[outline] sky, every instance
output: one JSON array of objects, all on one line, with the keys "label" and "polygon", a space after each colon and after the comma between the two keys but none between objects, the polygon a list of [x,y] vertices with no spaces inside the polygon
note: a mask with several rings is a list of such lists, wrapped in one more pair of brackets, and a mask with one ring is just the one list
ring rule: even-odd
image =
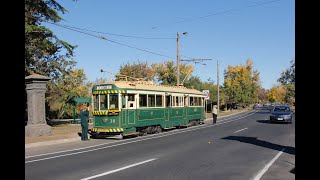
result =
[{"label": "sky", "polygon": [[[245,65],[247,59],[251,59],[254,69],[260,72],[260,80],[262,88],[269,89],[275,85],[282,72],[290,67],[290,61],[295,59],[295,0],[152,0],[139,0],[135,1],[127,0],[57,0],[68,12],[64,14],[59,13],[63,19],[58,25],[70,26],[78,28],[76,31],[46,23],[42,24],[48,27],[61,39],[77,47],[74,51],[75,55],[74,59],[77,63],[76,68],[83,68],[89,81],[94,81],[99,78],[113,79],[115,73],[118,73],[121,65],[141,62],[150,65],[154,63],[161,63],[167,61],[173,61],[177,64],[177,33],[180,33],[180,56],[183,64],[194,65],[194,71],[192,75],[197,76],[203,81],[210,79],[217,83],[217,62],[219,62],[219,84],[223,85],[224,71],[228,66]],[[186,62],[184,60],[206,59],[202,63]],[[182,35],[185,31],[188,35]]]}]

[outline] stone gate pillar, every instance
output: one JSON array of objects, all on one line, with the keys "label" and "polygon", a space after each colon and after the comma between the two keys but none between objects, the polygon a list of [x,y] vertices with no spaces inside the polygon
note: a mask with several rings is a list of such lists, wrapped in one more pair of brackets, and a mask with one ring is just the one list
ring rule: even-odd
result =
[{"label": "stone gate pillar", "polygon": [[47,123],[45,117],[45,93],[47,89],[46,87],[47,83],[50,79],[49,77],[44,76],[36,74],[34,74],[29,76],[25,77],[26,88],[27,94],[28,118],[27,126],[25,126],[25,136],[35,136],[52,135],[51,128],[51,126],[47,125]]}]

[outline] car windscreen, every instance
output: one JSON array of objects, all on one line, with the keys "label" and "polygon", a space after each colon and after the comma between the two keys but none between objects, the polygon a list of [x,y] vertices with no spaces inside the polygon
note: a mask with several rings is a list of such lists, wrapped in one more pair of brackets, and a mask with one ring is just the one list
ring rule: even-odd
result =
[{"label": "car windscreen", "polygon": [[287,112],[291,110],[287,107],[275,107],[274,110],[276,112]]}]

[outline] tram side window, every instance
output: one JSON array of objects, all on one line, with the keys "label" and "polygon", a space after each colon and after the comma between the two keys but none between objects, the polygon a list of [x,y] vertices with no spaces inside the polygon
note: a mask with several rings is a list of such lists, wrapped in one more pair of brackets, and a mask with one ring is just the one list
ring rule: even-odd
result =
[{"label": "tram side window", "polygon": [[98,111],[99,109],[99,95],[93,95],[94,107],[94,111]]},{"label": "tram side window", "polygon": [[140,94],[139,97],[139,106],[142,107],[147,107],[147,95],[144,94]]},{"label": "tram side window", "polygon": [[166,96],[166,107],[169,107],[171,103],[170,104],[171,101],[169,100],[171,100],[170,96]]},{"label": "tram side window", "polygon": [[122,108],[126,108],[126,95],[122,95],[122,102],[121,100],[122,104]]},{"label": "tram side window", "polygon": [[190,97],[189,100],[190,98],[190,106],[194,106],[194,97]]},{"label": "tram side window", "polygon": [[155,95],[153,94],[151,95],[150,93],[148,96],[148,107],[155,107]]},{"label": "tram side window", "polygon": [[156,107],[162,107],[162,104],[163,100],[162,102],[163,96],[161,95],[156,95]]},{"label": "tram side window", "polygon": [[179,105],[177,106],[183,106],[183,97],[181,96],[177,97],[179,98]]},{"label": "tram side window", "polygon": [[118,109],[118,94],[111,94],[109,95],[110,97],[110,109]]},{"label": "tram side window", "polygon": [[199,106],[199,97],[194,97],[194,106]]},{"label": "tram side window", "polygon": [[135,101],[134,98],[134,94],[129,94],[128,97],[128,101]]},{"label": "tram side window", "polygon": [[189,106],[188,104],[189,100],[188,102],[188,96],[185,96],[184,99],[184,106]]},{"label": "tram side window", "polygon": [[129,94],[128,97],[129,105],[127,106],[132,107],[133,107],[133,103],[135,103],[131,101],[135,101],[135,95],[133,94]]}]

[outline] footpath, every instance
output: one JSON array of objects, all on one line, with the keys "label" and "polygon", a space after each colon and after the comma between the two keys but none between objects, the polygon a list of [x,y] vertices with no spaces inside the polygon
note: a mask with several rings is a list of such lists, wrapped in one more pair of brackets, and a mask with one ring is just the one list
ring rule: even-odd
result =
[{"label": "footpath", "polygon": [[[51,125],[52,129],[52,135],[48,136],[29,137],[25,137],[25,148],[30,148],[49,145],[78,141],[81,141],[81,135],[80,137],[81,129],[81,125],[79,124],[73,124],[67,123],[69,124]],[[217,121],[219,121],[219,117],[222,117],[231,115],[251,110],[253,108],[248,108],[244,109],[236,110],[229,111],[231,110],[225,111],[219,111],[219,115]],[[212,123],[212,114],[210,113],[206,113],[206,118],[205,123]],[[89,129],[92,128],[92,123],[89,123]]]}]

